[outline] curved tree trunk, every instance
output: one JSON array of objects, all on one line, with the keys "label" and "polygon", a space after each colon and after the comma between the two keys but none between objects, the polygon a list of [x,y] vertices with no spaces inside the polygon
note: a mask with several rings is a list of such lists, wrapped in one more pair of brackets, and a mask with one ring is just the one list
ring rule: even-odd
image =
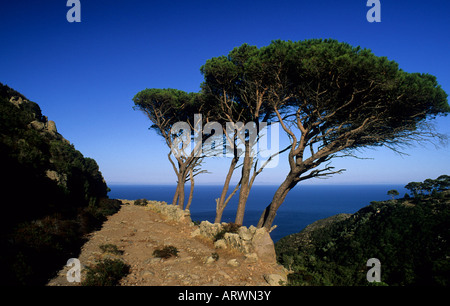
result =
[{"label": "curved tree trunk", "polygon": [[187,205],[185,209],[188,210],[189,210],[192,202],[193,197],[194,185],[195,185],[193,171],[192,167],[189,171],[190,181],[190,191]]},{"label": "curved tree trunk", "polygon": [[216,199],[216,214],[214,223],[220,223],[222,218],[222,217],[225,207],[224,205],[220,206],[220,198]]},{"label": "curved tree trunk", "polygon": [[178,201],[179,193],[179,186],[177,182],[177,185],[175,193],[173,198],[172,205],[177,205]]},{"label": "curved tree trunk", "polygon": [[284,201],[288,193],[297,183],[295,179],[296,175],[290,172],[284,181],[278,188],[275,193],[270,204],[267,206],[263,212],[257,225],[258,229],[263,227],[270,230],[275,219],[277,211],[281,205]]},{"label": "curved tree trunk", "polygon": [[[226,200],[226,195],[228,191],[230,182],[237,163],[239,159],[238,157],[234,157],[231,162],[230,165],[225,181],[221,194],[220,198],[216,200],[216,212],[215,223],[220,223],[221,221],[222,215],[225,208],[228,203],[229,199]],[[234,190],[233,194],[233,196],[235,192]]]},{"label": "curved tree trunk", "polygon": [[184,209],[185,191],[185,187],[184,189],[185,183],[185,176],[181,174],[178,180],[178,205],[180,209]]},{"label": "curved tree trunk", "polygon": [[252,168],[252,158],[250,155],[250,149],[251,151],[250,145],[247,140],[245,143],[245,151],[244,162],[242,172],[241,183],[240,187],[239,200],[236,216],[235,223],[242,225],[244,217],[246,203],[249,195],[250,187],[249,185],[251,168]]}]

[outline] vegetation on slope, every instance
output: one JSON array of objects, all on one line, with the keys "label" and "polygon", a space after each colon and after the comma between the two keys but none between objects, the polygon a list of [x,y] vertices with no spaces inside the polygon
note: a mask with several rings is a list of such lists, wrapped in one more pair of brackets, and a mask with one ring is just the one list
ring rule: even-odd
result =
[{"label": "vegetation on slope", "polygon": [[0,83],[0,164],[2,180],[2,191],[1,198],[3,219],[0,225],[0,243],[2,251],[0,255],[0,264],[3,268],[2,284],[20,284],[25,285],[44,284],[69,258],[74,257],[83,241],[83,236],[97,227],[104,221],[106,216],[118,210],[120,202],[107,199],[108,188],[94,159],[85,157],[57,132],[55,124],[42,115],[39,105],[26,99],[22,94]]},{"label": "vegetation on slope", "polygon": [[[368,285],[366,274],[370,268],[365,266],[369,258],[378,258],[381,263],[381,282],[388,285],[421,285],[450,286],[450,195],[448,189],[449,176],[442,176],[436,180],[427,180],[427,183],[434,181],[436,187],[429,190],[419,188],[412,197],[408,195],[401,199],[378,202],[374,202],[352,215],[338,215],[312,224],[299,233],[285,237],[275,244],[279,262],[292,271],[289,277],[289,285]],[[428,188],[427,184],[420,184]]]}]

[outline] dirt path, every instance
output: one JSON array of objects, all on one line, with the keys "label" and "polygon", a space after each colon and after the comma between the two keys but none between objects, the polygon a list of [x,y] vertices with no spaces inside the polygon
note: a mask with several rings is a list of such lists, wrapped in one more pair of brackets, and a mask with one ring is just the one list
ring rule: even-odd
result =
[{"label": "dirt path", "polygon": [[[121,285],[126,286],[138,285],[143,286],[188,286],[192,285],[239,286],[250,285],[255,286],[268,285],[264,276],[279,272],[279,267],[266,265],[259,260],[250,260],[241,253],[229,250],[216,249],[211,241],[205,238],[197,237],[191,237],[191,233],[196,227],[187,223],[178,223],[167,220],[160,214],[141,206],[131,205],[124,200],[124,204],[118,213],[109,217],[100,230],[92,234],[89,240],[82,248],[79,258],[82,266],[88,266],[105,257],[111,255],[103,253],[100,249],[100,245],[109,244],[117,245],[119,250],[123,251],[123,255],[118,255],[123,261],[131,266],[131,273],[121,280]],[[169,245],[175,246],[178,250],[178,256],[162,260],[152,255],[154,250]],[[49,282],[49,286],[58,286],[79,285],[76,283],[69,283],[66,278],[68,267],[64,267],[54,279]],[[219,257],[217,261],[206,263],[206,259],[213,253],[218,253]]]}]

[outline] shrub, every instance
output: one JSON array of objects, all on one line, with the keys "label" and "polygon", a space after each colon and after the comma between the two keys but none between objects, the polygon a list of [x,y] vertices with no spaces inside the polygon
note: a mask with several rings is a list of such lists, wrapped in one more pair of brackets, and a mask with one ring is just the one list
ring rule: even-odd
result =
[{"label": "shrub", "polygon": [[224,238],[224,235],[227,233],[237,233],[241,225],[234,223],[230,222],[232,223],[225,224],[220,232],[217,233],[214,237],[214,241],[216,241]]},{"label": "shrub", "polygon": [[211,254],[211,257],[216,261],[220,260],[219,259],[219,254],[216,252],[215,252]]},{"label": "shrub", "polygon": [[121,260],[117,259],[112,260],[110,259],[104,259],[93,266],[87,267],[87,272],[85,280],[82,283],[83,286],[114,286],[118,285],[120,280],[130,272],[130,266],[126,264]]},{"label": "shrub", "polygon": [[[318,226],[313,229],[285,237],[275,244],[279,262],[289,269],[295,271],[288,277],[290,285],[328,285],[351,286],[369,285],[418,286],[449,286],[450,265],[448,261],[450,233],[449,229],[450,211],[450,198],[441,193],[439,196],[423,196],[422,199],[412,198],[407,200],[401,199],[394,204],[390,201],[377,202],[360,210],[349,218],[330,223],[323,227]],[[384,283],[368,283],[366,277],[367,267],[363,264],[375,254],[383,262],[389,263],[382,266],[381,278]]]},{"label": "shrub", "polygon": [[153,255],[154,256],[160,258],[167,259],[173,256],[177,256],[178,252],[177,248],[173,246],[166,246],[163,248],[154,250]]},{"label": "shrub", "polygon": [[113,244],[104,244],[99,246],[99,248],[105,253],[109,253],[117,255],[122,255],[123,253],[123,251],[121,250],[119,250],[117,246]]},{"label": "shrub", "polygon": [[136,201],[135,199],[134,205],[142,206],[146,206],[148,204],[148,200],[146,199],[137,199]]},{"label": "shrub", "polygon": [[93,207],[88,207],[81,209],[81,210],[77,217],[77,221],[79,225],[81,233],[83,234],[87,234],[95,230],[98,230],[101,226],[104,221],[106,221],[106,217],[102,214],[101,214],[97,208]]},{"label": "shrub", "polygon": [[122,204],[123,203],[119,200],[106,198],[102,198],[99,200],[98,209],[99,211],[102,215],[107,216],[112,215],[119,211]]}]

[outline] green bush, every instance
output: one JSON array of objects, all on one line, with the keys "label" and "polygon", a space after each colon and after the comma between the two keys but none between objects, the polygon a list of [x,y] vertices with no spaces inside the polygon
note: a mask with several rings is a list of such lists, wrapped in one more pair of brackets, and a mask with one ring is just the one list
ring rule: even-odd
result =
[{"label": "green bush", "polygon": [[7,244],[2,245],[2,253],[0,256],[1,263],[8,264],[4,266],[8,284],[13,285],[33,285],[47,282],[51,275],[61,267],[68,258],[74,257],[77,252],[84,242],[77,223],[72,220],[63,220],[60,215],[46,217],[35,221],[22,223],[17,226]]},{"label": "green bush", "polygon": [[167,259],[173,256],[177,256],[178,255],[178,251],[176,247],[172,246],[166,246],[161,249],[158,249],[154,250],[153,255],[153,256],[164,259]]},{"label": "green bush", "polygon": [[99,200],[98,209],[99,211],[102,215],[107,216],[112,215],[119,211],[122,204],[123,203],[119,200],[106,198],[102,198]]},{"label": "green bush", "polygon": [[215,252],[211,254],[211,257],[216,261],[220,260],[219,259],[219,254],[216,252]]},{"label": "green bush", "polygon": [[217,233],[214,237],[214,241],[216,241],[224,238],[224,235],[227,233],[237,233],[241,225],[234,223],[230,222],[230,223],[225,224],[220,232]]},{"label": "green bush", "polygon": [[147,206],[148,202],[148,200],[146,199],[138,199],[134,201],[134,205],[141,206]]},{"label": "green bush", "polygon": [[117,259],[104,259],[93,266],[87,267],[87,273],[85,279],[80,283],[84,286],[114,286],[118,285],[120,280],[124,277],[129,274],[130,270],[130,266],[126,264],[121,260]]},{"label": "green bush", "polygon": [[[337,285],[344,286],[379,285],[416,286],[420,285],[447,286],[450,282],[450,265],[448,260],[450,235],[450,196],[442,192],[426,197],[374,202],[345,219],[329,223],[325,226],[311,225],[310,229],[280,239],[275,246],[279,262],[294,272],[289,277],[289,285]],[[382,265],[381,279],[384,284],[369,284],[366,279],[368,269],[365,265],[368,259],[373,257],[378,258]]]},{"label": "green bush", "polygon": [[99,248],[105,253],[109,253],[117,255],[122,255],[123,253],[123,251],[118,249],[117,245],[111,244],[104,244],[99,246]]}]

